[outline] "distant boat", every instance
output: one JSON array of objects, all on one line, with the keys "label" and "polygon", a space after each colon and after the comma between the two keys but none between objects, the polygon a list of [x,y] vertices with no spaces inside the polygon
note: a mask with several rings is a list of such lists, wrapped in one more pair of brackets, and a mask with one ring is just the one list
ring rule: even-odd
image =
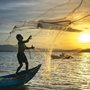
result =
[{"label": "distant boat", "polygon": [[15,86],[19,86],[23,85],[33,78],[40,68],[41,66],[41,64],[39,64],[39,65],[33,68],[28,70],[28,71],[25,70],[20,72],[16,74],[12,74],[3,76],[0,77],[0,87],[4,87]]},{"label": "distant boat", "polygon": [[54,59],[70,59],[74,57],[68,55],[64,55],[64,53],[60,54],[62,55],[51,55],[51,58]]},{"label": "distant boat", "polygon": [[51,55],[51,58],[54,59],[60,59],[60,56],[56,55]]}]

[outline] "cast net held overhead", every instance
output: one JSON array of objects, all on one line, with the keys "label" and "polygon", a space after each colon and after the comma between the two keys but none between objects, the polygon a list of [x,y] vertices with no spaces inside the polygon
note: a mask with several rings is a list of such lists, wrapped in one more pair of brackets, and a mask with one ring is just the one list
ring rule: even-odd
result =
[{"label": "cast net held overhead", "polygon": [[[53,11],[50,13],[54,14],[53,10],[55,10],[59,8],[59,10],[61,6],[62,8],[62,5],[67,5],[69,8],[68,4],[69,5],[68,3],[72,0],[68,0],[70,1],[63,3],[65,4],[59,4],[51,8],[50,8],[43,13],[38,16],[34,20],[30,21],[22,21],[22,23],[18,23],[20,24],[14,26],[12,32],[11,30],[10,34],[17,31],[24,31],[28,29],[40,29],[40,28],[44,29],[57,30],[61,30],[69,31],[68,29],[66,30],[64,29],[69,26],[69,29],[71,29],[70,26],[72,24],[76,22],[78,22],[84,19],[84,18],[88,18],[86,17],[90,16],[90,14],[86,12],[86,14],[84,14],[80,17],[79,18],[75,18],[75,15],[80,16],[78,15],[80,12],[81,10],[81,14],[83,12],[82,9],[84,6],[86,2],[85,0],[80,0],[77,4],[73,9],[69,10],[68,14],[65,14],[67,15],[59,19],[51,19],[47,20],[49,19],[46,20],[41,18],[44,17],[46,14],[47,18],[49,16],[47,16],[50,11]],[[78,32],[77,29],[76,31]],[[72,31],[74,31],[73,29]]]},{"label": "cast net held overhead", "polygon": [[[21,21],[21,22],[19,22],[18,24],[13,27],[13,30],[10,32],[10,34],[14,33],[14,32],[17,32],[17,31],[23,31],[27,29],[38,29],[38,26],[41,25],[39,23],[41,23],[42,20],[41,20],[41,18],[44,18],[44,16],[47,16],[48,17],[48,14],[50,12],[50,13],[53,13],[52,10],[56,10],[56,8],[63,6],[69,3],[70,0],[67,1],[67,0],[66,0],[66,2],[60,4],[58,4],[53,7],[52,7],[46,10],[46,11],[43,11],[43,13],[40,14],[40,15],[37,15],[37,17],[32,20],[29,21]],[[48,25],[48,26],[50,26]],[[53,21],[54,22],[54,21]],[[54,24],[54,23],[53,23]]]},{"label": "cast net held overhead", "polygon": [[64,30],[65,28],[66,27],[71,24],[71,21],[69,20],[64,20],[58,21],[54,21],[50,20],[52,21],[44,20],[39,20],[37,24],[37,28],[52,29],[57,30]]},{"label": "cast net held overhead", "polygon": [[[59,19],[53,20],[39,20],[37,24],[37,28],[51,29],[51,30],[55,29],[53,30],[65,30],[65,28],[69,26],[69,28],[68,27],[67,30],[68,32],[68,29],[71,29],[70,26],[70,25],[75,23],[80,22],[84,19],[90,16],[90,13],[86,12],[86,15],[85,13],[79,17],[78,18],[74,18],[80,15],[77,15],[80,13],[80,12],[79,12],[81,8],[83,8],[84,5],[82,4],[85,3],[85,0],[81,0],[77,6],[72,10],[71,9],[71,13],[70,11],[65,17]],[[73,29],[75,30],[73,30],[71,31],[75,32],[73,31],[78,32],[80,31]],[[81,14],[82,12],[83,14],[82,10],[81,10]],[[75,15],[76,15],[76,16],[75,17]]]},{"label": "cast net held overhead", "polygon": [[85,5],[86,1],[84,0],[82,0],[78,1],[77,5],[69,10],[67,14],[66,12],[66,15],[59,19],[53,19],[53,16],[52,19],[45,19],[47,20],[43,19],[43,16],[47,15],[45,16],[49,17],[47,16],[50,11],[53,15],[54,13],[53,11],[61,8],[62,6],[63,5],[63,6],[66,5],[69,7],[68,5],[72,2],[69,2],[72,0],[68,0],[70,1],[64,3],[64,4],[60,4],[53,6],[55,7],[50,8],[41,14],[31,21],[23,21],[20,23],[14,26],[12,31],[9,33],[11,34],[18,31],[24,31],[28,32],[25,30],[29,30],[29,31],[33,29],[37,29],[37,33],[35,35],[38,33],[38,29],[45,29],[49,30],[47,29],[52,30],[58,30],[62,31],[61,30],[65,31],[74,32],[81,32],[81,29],[80,31],[78,30],[74,30],[76,29],[72,30],[71,25],[75,23],[80,22],[84,19],[90,16],[90,14],[88,13],[84,14],[80,17],[79,18],[75,18],[75,15],[79,16],[80,10],[82,14],[83,10],[82,9]]}]

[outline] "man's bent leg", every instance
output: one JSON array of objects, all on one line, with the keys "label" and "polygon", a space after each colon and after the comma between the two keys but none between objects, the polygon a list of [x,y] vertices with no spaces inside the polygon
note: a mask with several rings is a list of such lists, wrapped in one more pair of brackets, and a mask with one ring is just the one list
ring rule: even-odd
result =
[{"label": "man's bent leg", "polygon": [[23,65],[22,62],[17,69],[16,73],[20,72],[19,71]]},{"label": "man's bent leg", "polygon": [[26,70],[28,70],[28,62],[25,62],[26,66]]}]

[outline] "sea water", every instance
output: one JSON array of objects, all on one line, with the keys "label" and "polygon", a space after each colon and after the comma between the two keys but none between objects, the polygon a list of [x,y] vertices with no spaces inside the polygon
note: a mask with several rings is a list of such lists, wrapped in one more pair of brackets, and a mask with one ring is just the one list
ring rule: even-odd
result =
[{"label": "sea water", "polygon": [[[0,90],[90,90],[90,53],[80,53],[72,52],[74,53],[69,52],[65,52],[66,55],[70,55],[74,58],[68,59],[51,59],[49,53],[50,52],[31,52],[31,54],[27,52],[26,51],[26,55],[28,59],[29,64],[29,68],[32,68],[38,65],[38,64],[42,64],[42,65],[40,69],[34,78],[25,85],[21,87],[17,87],[7,88],[0,88]],[[19,65],[16,56],[17,52],[0,52],[0,76],[10,74],[15,73],[18,66]],[[61,53],[59,52],[54,52],[54,54],[58,55]],[[21,70],[25,69],[25,65],[23,65],[23,68]]]}]

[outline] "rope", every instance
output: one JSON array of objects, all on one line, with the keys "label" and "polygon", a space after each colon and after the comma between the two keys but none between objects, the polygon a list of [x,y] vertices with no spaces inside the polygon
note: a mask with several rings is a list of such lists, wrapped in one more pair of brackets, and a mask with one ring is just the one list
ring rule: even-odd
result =
[{"label": "rope", "polygon": [[77,20],[70,22],[73,23],[74,23],[81,20],[90,16],[90,14],[88,14],[84,16]]},{"label": "rope", "polygon": [[73,15],[76,11],[76,10],[80,8],[84,0],[81,0],[78,6],[71,11],[68,15],[65,15],[67,16],[63,18],[66,18]]}]

